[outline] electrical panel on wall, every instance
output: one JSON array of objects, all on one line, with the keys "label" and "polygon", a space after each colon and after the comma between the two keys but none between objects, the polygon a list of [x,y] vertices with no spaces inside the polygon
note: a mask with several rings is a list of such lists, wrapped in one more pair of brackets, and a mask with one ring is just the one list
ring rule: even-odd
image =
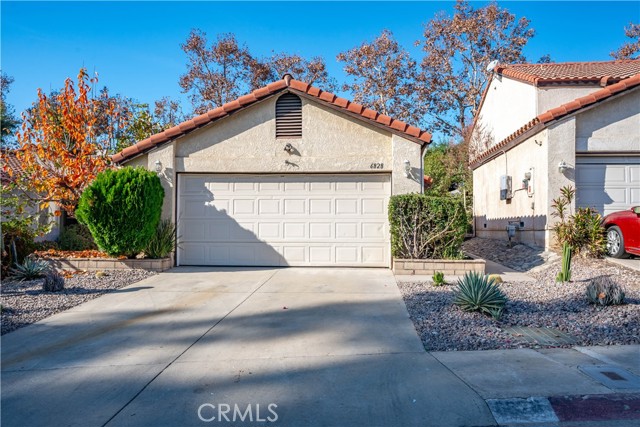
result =
[{"label": "electrical panel on wall", "polygon": [[512,197],[512,177],[508,175],[504,175],[500,177],[500,200],[510,200]]},{"label": "electrical panel on wall", "polygon": [[534,168],[530,168],[528,173],[527,192],[528,197],[533,197],[534,193]]}]

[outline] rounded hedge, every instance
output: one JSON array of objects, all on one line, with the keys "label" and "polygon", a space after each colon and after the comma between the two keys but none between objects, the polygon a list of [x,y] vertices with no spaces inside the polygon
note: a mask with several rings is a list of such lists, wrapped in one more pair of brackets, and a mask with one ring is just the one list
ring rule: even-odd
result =
[{"label": "rounded hedge", "polygon": [[143,168],[126,167],[118,170],[107,170],[97,175],[94,181],[84,190],[75,213],[78,221],[88,227],[99,249],[113,256],[124,255],[131,258],[142,251],[153,236],[160,219],[164,195],[164,191],[159,178],[156,174]]}]

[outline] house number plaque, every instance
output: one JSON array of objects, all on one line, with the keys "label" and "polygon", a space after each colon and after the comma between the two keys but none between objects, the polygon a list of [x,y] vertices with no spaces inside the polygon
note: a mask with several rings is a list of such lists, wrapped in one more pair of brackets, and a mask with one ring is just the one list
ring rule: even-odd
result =
[{"label": "house number plaque", "polygon": [[371,163],[370,165],[370,169],[382,169],[384,168],[384,164],[382,163]]}]

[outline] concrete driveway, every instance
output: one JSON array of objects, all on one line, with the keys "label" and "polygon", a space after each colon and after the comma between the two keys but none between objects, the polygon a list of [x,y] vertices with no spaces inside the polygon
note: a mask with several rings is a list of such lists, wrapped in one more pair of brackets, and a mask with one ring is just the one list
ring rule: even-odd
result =
[{"label": "concrete driveway", "polygon": [[343,269],[177,268],[102,297],[2,337],[2,426],[202,426],[207,425],[250,426],[428,426],[491,425],[495,422],[483,400],[435,358],[425,352],[412,325],[391,272],[384,269]]}]

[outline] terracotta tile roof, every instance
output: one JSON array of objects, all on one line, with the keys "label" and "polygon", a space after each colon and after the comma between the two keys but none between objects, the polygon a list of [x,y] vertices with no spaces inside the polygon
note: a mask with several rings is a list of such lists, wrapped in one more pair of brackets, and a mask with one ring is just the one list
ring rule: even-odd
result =
[{"label": "terracotta tile roof", "polygon": [[536,85],[548,84],[579,83],[592,83],[604,86],[614,83],[640,73],[640,60],[617,60],[613,61],[593,62],[579,62],[536,64],[527,64],[497,65],[494,71],[498,74]]},{"label": "terracotta tile roof", "polygon": [[154,135],[131,146],[112,156],[112,161],[118,163],[151,149],[161,144],[188,133],[203,126],[234,113],[256,102],[278,93],[287,91],[297,94],[309,96],[367,122],[384,127],[393,133],[400,134],[407,139],[422,145],[431,142],[431,134],[418,128],[374,111],[363,106],[322,90],[307,83],[293,79],[290,74],[286,74],[282,79],[252,92],[226,104],[162,132]]},{"label": "terracotta tile roof", "polygon": [[18,176],[23,172],[22,166],[20,160],[16,158],[15,150],[7,149],[3,148],[0,154],[1,158],[0,173],[0,181],[4,184],[11,182],[13,180],[12,176]]},{"label": "terracotta tile roof", "polygon": [[[545,127],[551,122],[573,113],[624,91],[640,86],[640,73],[633,76],[577,99],[546,111],[532,119],[517,130],[473,159],[470,163],[474,169],[481,165],[483,161],[491,157],[495,154],[501,151],[510,143],[517,140],[519,137],[537,127]],[[525,141],[523,140],[517,143]]]}]

